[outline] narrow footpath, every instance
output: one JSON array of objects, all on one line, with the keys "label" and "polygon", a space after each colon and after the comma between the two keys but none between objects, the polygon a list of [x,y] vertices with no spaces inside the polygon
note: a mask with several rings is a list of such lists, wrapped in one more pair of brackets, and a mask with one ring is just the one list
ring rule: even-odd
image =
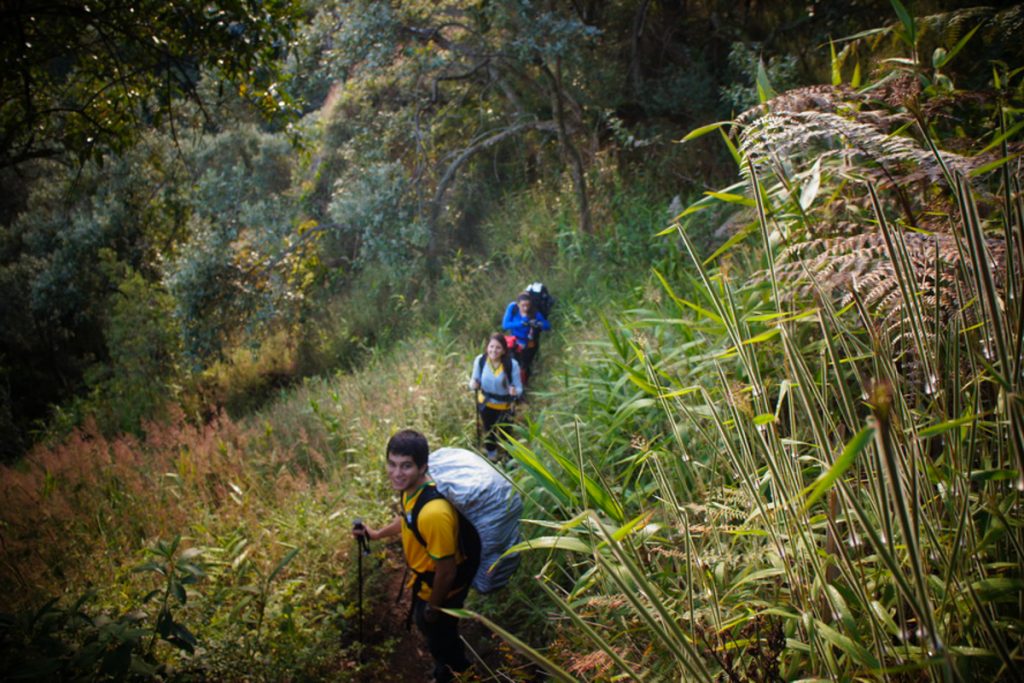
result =
[{"label": "narrow footpath", "polygon": [[[417,683],[429,681],[432,660],[421,636],[415,628],[405,629],[409,606],[409,589],[402,590],[404,567],[399,543],[390,543],[366,559],[372,569],[368,573],[375,575],[364,595],[362,665],[356,665],[351,680],[363,683]],[[468,646],[468,653],[475,666],[459,679],[468,683],[516,682],[545,680],[537,677],[534,667],[478,622],[465,619],[459,629]],[[472,609],[472,597],[468,606]]]}]

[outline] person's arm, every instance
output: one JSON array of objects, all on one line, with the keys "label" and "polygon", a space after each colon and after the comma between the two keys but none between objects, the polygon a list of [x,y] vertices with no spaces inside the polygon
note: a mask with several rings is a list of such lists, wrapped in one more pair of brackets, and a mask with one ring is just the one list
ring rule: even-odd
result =
[{"label": "person's arm", "polygon": [[519,362],[513,358],[511,364],[512,370],[510,380],[510,394],[513,396],[519,396],[523,393],[522,378]]},{"label": "person's arm", "polygon": [[428,607],[424,614],[424,618],[429,622],[436,621],[440,614],[440,610],[447,596],[454,584],[456,576],[457,564],[453,555],[443,559],[435,561],[435,571]]},{"label": "person's arm", "polygon": [[502,328],[507,331],[514,333],[515,331],[515,316],[519,309],[514,301],[507,306],[502,322]]},{"label": "person's arm", "polygon": [[[393,520],[383,527],[376,529],[364,524],[361,530],[369,540],[378,540],[399,535],[401,532],[401,525],[402,521],[400,516],[396,516]],[[353,536],[361,536],[360,529],[353,529]]]},{"label": "person's arm", "polygon": [[540,311],[535,311],[535,317],[536,321],[540,323],[540,329],[545,330],[550,330],[551,328],[550,322],[545,317]]},{"label": "person's arm", "polygon": [[469,385],[471,389],[475,390],[480,388],[481,384],[481,372],[483,363],[481,362],[482,356],[476,356],[473,363],[471,377]]},{"label": "person's arm", "polygon": [[434,576],[424,617],[430,622],[435,622],[440,615],[438,610],[444,603],[450,592],[455,586],[457,566],[456,560],[458,531],[458,514],[453,506],[446,500],[435,500],[427,503],[421,511],[418,526],[426,542],[427,552],[434,561]]}]

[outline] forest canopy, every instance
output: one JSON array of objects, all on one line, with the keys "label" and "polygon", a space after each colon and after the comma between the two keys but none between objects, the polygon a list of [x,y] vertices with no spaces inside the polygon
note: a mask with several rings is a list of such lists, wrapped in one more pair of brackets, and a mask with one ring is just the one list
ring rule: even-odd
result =
[{"label": "forest canopy", "polygon": [[[830,39],[849,73],[867,65],[864,41],[843,41],[892,11],[887,1],[829,2],[445,2],[204,2],[144,3],[4,0],[0,172],[4,186],[0,272],[4,294],[0,338],[0,443],[9,458],[53,426],[74,424],[96,408],[109,428],[132,428],[168,400],[196,414],[226,397],[203,374],[231,348],[257,345],[286,329],[299,356],[290,373],[306,374],[352,358],[381,334],[364,321],[341,342],[323,345],[324,305],[360,277],[376,279],[383,296],[440,277],[451,255],[484,245],[478,228],[505,196],[538,185],[571,187],[573,230],[599,237],[607,220],[602,167],[671,194],[698,191],[730,171],[726,153],[703,140],[682,149],[675,141],[687,130],[747,109],[765,92],[828,79]],[[923,53],[978,31],[949,66],[959,88],[984,83],[993,54],[1009,60],[1005,45],[1021,19],[1011,11],[959,9],[959,3],[935,2],[915,9],[936,13],[914,40]],[[879,48],[899,51],[894,32],[869,38]],[[137,375],[150,392],[141,402],[124,385]],[[119,347],[128,329],[138,332],[131,349]]]},{"label": "forest canopy", "polygon": [[159,127],[187,102],[196,105],[194,121],[178,125],[211,126],[217,105],[198,89],[203,78],[242,91],[269,114],[283,113],[291,107],[287,91],[278,82],[298,17],[298,5],[290,0],[245,1],[216,4],[186,0],[174,2],[146,2],[111,0],[76,2],[5,0],[1,11],[4,79],[0,93],[0,169],[36,159],[101,160],[105,154],[121,152],[137,141],[141,130]]}]

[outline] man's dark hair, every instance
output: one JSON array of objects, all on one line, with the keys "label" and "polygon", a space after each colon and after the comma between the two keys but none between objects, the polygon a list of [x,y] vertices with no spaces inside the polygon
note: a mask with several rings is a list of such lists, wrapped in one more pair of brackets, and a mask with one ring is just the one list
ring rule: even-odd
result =
[{"label": "man's dark hair", "polygon": [[412,457],[417,467],[422,467],[428,463],[429,450],[428,441],[424,435],[412,429],[405,429],[396,433],[389,439],[386,450],[386,456],[390,454],[407,456]]}]

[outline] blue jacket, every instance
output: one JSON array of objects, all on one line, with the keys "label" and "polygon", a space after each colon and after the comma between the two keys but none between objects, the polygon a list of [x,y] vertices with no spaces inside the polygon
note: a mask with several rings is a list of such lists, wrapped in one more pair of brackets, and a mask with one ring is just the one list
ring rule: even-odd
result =
[{"label": "blue jacket", "polygon": [[507,307],[502,323],[502,328],[516,337],[517,341],[525,347],[532,341],[536,339],[538,330],[531,326],[528,322],[532,321],[542,330],[551,330],[551,325],[540,311],[534,311],[531,318],[527,318],[521,315],[517,304],[514,300]]}]

